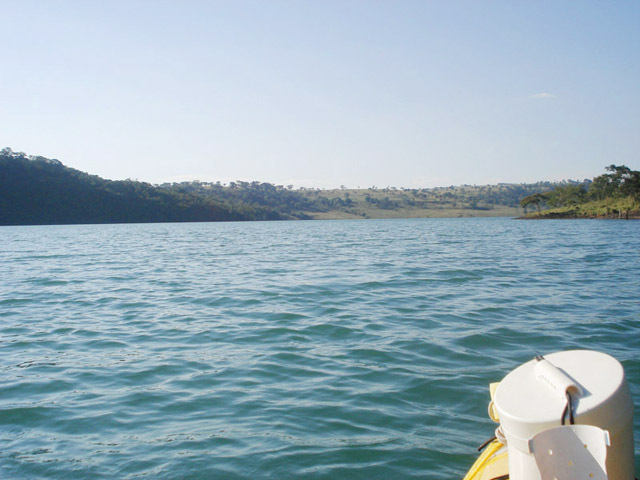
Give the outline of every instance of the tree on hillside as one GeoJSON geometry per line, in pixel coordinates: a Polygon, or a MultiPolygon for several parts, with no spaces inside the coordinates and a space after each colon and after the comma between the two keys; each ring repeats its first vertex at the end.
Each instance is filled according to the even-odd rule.
{"type": "Polygon", "coordinates": [[[534,205],[537,209],[539,213],[541,209],[541,205],[546,205],[547,195],[542,193],[535,193],[525,197],[520,200],[520,206],[524,209],[526,214],[526,209],[532,205],[534,205]]]}
{"type": "Polygon", "coordinates": [[[617,168],[624,168],[620,175],[620,184],[619,188],[622,195],[625,196],[632,196],[635,201],[640,201],[640,171],[635,171],[631,170],[627,167],[623,166],[617,168]]]}
{"type": "Polygon", "coordinates": [[[546,194],[546,201],[549,206],[554,207],[574,206],[584,202],[587,192],[587,191],[583,185],[574,185],[570,184],[561,186],[546,194]]]}
{"type": "Polygon", "coordinates": [[[604,174],[594,178],[589,190],[589,193],[592,198],[598,200],[603,200],[607,198],[611,198],[627,196],[631,196],[636,200],[640,199],[640,172],[631,170],[630,168],[624,165],[618,166],[611,164],[605,168],[609,173],[604,174]]]}

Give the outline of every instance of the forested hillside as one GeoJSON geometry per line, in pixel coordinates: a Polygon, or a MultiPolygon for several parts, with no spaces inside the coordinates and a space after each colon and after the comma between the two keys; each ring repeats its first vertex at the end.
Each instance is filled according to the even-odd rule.
{"type": "Polygon", "coordinates": [[[40,157],[32,157],[6,148],[0,152],[0,224],[5,225],[154,222],[245,220],[257,218],[278,218],[277,214],[261,209],[240,210],[233,206],[214,202],[207,198],[175,190],[167,191],[142,182],[130,181],[110,181],[66,167],[58,161],[40,157]]]}

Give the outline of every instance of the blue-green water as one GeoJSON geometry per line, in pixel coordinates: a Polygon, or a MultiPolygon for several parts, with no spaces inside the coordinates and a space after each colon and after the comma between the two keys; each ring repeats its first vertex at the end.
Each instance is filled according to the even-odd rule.
{"type": "Polygon", "coordinates": [[[640,221],[519,221],[508,219],[432,219],[420,220],[0,227],[0,478],[140,478],[159,479],[258,478],[367,479],[410,478],[453,479],[462,477],[476,456],[475,447],[491,435],[494,425],[487,417],[488,385],[538,353],[578,348],[606,351],[623,362],[635,401],[636,469],[640,464],[640,221]]]}

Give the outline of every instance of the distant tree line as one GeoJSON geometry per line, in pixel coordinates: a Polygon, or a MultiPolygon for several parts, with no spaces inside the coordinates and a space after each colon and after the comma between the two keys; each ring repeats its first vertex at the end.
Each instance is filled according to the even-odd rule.
{"type": "Polygon", "coordinates": [[[319,190],[302,188],[294,190],[292,186],[273,185],[269,183],[238,181],[223,185],[219,182],[190,181],[186,182],[161,184],[160,188],[171,191],[195,194],[223,203],[238,205],[248,208],[257,206],[278,215],[284,219],[306,219],[312,213],[338,211],[353,213],[363,208],[371,208],[383,210],[445,208],[454,208],[480,210],[489,210],[497,206],[517,207],[521,197],[525,194],[553,189],[558,183],[542,182],[531,184],[505,184],[489,186],[470,186],[423,189],[399,189],[392,187],[380,189],[373,187],[368,189],[348,191],[345,187],[338,190],[319,190]],[[361,200],[352,198],[356,193],[361,200]]]}
{"type": "Polygon", "coordinates": [[[166,183],[159,186],[163,191],[189,193],[218,203],[233,205],[237,208],[261,213],[265,220],[274,219],[303,219],[308,217],[300,212],[322,209],[315,202],[296,191],[284,187],[262,182],[247,182],[241,181],[231,182],[228,186],[224,186],[219,182],[211,183],[196,181],[176,183],[166,183]]]}
{"type": "Polygon", "coordinates": [[[478,210],[490,210],[496,207],[517,207],[521,198],[526,195],[542,191],[552,190],[558,184],[549,182],[539,182],[530,184],[509,184],[487,185],[480,186],[470,185],[416,189],[404,189],[388,188],[382,189],[372,188],[368,190],[365,196],[366,203],[381,209],[395,210],[401,208],[419,208],[423,209],[438,208],[452,208],[478,210]]]}

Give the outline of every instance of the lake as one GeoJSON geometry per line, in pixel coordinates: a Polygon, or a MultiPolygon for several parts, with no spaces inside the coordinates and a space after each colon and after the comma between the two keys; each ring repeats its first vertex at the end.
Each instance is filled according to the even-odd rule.
{"type": "Polygon", "coordinates": [[[0,227],[0,478],[148,479],[275,478],[346,479],[461,478],[476,457],[476,447],[493,434],[494,424],[487,418],[488,385],[536,355],[569,349],[592,349],[607,352],[623,363],[635,402],[636,471],[640,473],[640,222],[583,220],[522,221],[495,217],[491,219],[442,219],[0,227]]]}

